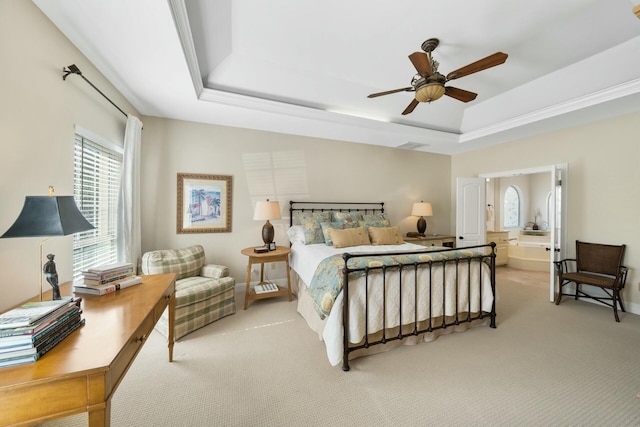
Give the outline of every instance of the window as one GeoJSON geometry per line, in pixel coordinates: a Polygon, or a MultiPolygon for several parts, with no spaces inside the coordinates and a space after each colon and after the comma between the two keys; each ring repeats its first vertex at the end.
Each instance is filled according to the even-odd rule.
{"type": "Polygon", "coordinates": [[[92,136],[86,131],[76,130],[74,145],[74,196],[81,211],[90,223],[97,228],[90,231],[74,234],[73,239],[73,280],[80,279],[83,271],[93,266],[114,263],[118,261],[117,246],[117,211],[122,159],[122,149],[105,142],[98,143],[99,138],[92,136]]]}
{"type": "Polygon", "coordinates": [[[504,220],[504,227],[518,227],[520,224],[520,196],[518,190],[513,186],[509,186],[506,190],[504,196],[504,212],[503,216],[504,220]]]}

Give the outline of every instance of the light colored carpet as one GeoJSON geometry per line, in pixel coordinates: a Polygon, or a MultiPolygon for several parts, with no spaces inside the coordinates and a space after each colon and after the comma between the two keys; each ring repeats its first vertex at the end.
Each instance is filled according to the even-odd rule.
{"type": "MultiPolygon", "coordinates": [[[[287,302],[285,298],[253,302],[247,311],[242,310],[243,295],[237,295],[238,312],[187,336],[175,346],[175,363],[168,364],[165,339],[154,331],[112,399],[112,427],[153,426],[469,426],[640,426],[640,367],[640,316],[622,313],[620,324],[615,322],[610,308],[568,298],[558,307],[548,301],[548,273],[528,272],[501,267],[498,271],[497,329],[478,327],[465,332],[442,336],[435,341],[353,360],[349,373],[328,364],[322,343],[296,312],[296,302],[287,302]]],[[[43,426],[86,426],[86,414],[47,423],[43,426]]]]}

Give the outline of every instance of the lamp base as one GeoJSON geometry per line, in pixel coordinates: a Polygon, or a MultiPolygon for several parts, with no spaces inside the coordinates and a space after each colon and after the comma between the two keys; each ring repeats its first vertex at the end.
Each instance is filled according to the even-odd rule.
{"type": "Polygon", "coordinates": [[[421,216],[418,220],[417,223],[417,229],[420,236],[423,237],[425,236],[426,226],[427,226],[425,218],[421,216]]]}
{"type": "MultiPolygon", "coordinates": [[[[61,296],[58,281],[58,276],[54,260],[55,254],[48,254],[47,256],[48,262],[44,264],[43,271],[45,275],[47,282],[52,286],[52,292],[53,300],[60,300],[61,296]]],[[[42,288],[41,290],[41,299],[42,297],[42,288]]]]}
{"type": "Polygon", "coordinates": [[[274,228],[272,224],[267,220],[262,229],[262,237],[264,244],[265,242],[265,247],[269,247],[270,243],[272,243],[274,238],[274,228]]]}

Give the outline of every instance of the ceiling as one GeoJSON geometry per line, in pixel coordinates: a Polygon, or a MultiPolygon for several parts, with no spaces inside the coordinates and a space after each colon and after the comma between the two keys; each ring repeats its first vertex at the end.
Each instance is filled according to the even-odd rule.
{"type": "MultiPolygon", "coordinates": [[[[632,12],[635,0],[538,0],[534,2],[446,0],[407,0],[392,3],[381,0],[285,0],[275,1],[253,0],[33,0],[46,15],[143,115],[162,117],[447,154],[454,154],[624,113],[640,110],[640,20],[632,12]],[[446,83],[479,95],[467,104],[446,96],[431,103],[420,103],[410,115],[400,115],[415,95],[408,91],[370,99],[367,94],[409,86],[416,71],[408,58],[429,37],[441,40],[433,55],[443,75],[499,51],[510,55],[504,64],[446,83]]],[[[80,58],[61,58],[61,67],[76,63],[80,66],[80,58]]]]}

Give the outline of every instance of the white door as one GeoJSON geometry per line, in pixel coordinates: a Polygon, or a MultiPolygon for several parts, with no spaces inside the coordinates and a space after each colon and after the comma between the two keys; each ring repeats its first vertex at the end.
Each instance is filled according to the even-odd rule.
{"type": "Polygon", "coordinates": [[[486,240],[485,178],[457,178],[456,213],[456,234],[457,238],[456,247],[460,248],[484,244],[486,240]]]}
{"type": "Polygon", "coordinates": [[[550,301],[554,301],[557,284],[557,276],[555,268],[554,261],[558,261],[566,258],[566,218],[567,194],[566,190],[567,186],[567,164],[554,166],[551,175],[551,186],[553,193],[551,199],[552,207],[551,212],[555,213],[550,219],[551,239],[552,254],[550,258],[550,301]]]}

